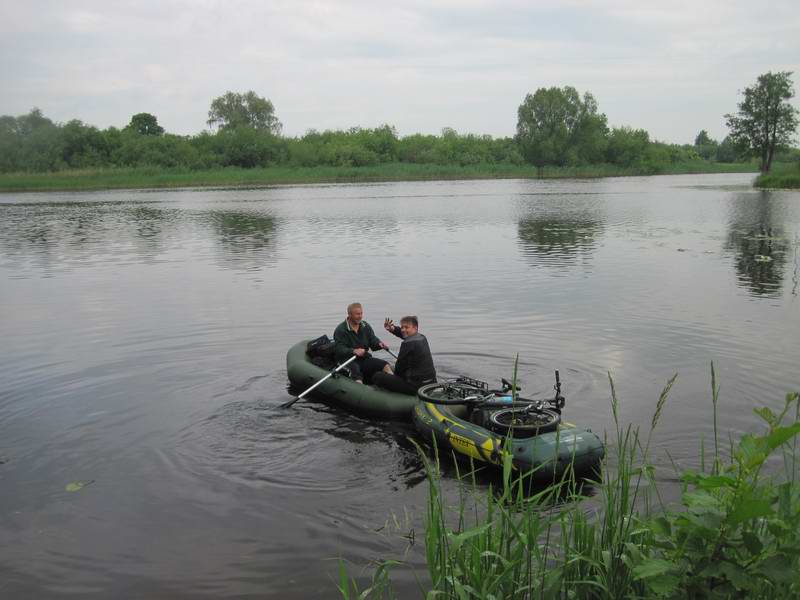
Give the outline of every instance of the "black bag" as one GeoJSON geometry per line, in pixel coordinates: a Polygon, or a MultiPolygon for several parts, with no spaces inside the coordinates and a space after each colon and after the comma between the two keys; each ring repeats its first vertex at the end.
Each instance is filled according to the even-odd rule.
{"type": "Polygon", "coordinates": [[[312,357],[320,357],[333,359],[334,357],[335,342],[326,335],[324,335],[307,343],[307,354],[312,357]]]}

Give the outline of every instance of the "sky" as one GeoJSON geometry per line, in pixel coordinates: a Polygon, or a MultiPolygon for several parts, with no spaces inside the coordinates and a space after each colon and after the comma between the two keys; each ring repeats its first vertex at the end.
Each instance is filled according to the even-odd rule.
{"type": "Polygon", "coordinates": [[[796,1],[685,0],[529,1],[435,0],[368,1],[248,0],[0,0],[0,115],[22,115],[35,106],[57,123],[77,119],[100,128],[125,126],[136,112],[151,112],[168,132],[190,135],[206,129],[210,102],[227,91],[254,92],[271,100],[286,136],[300,136],[306,131],[394,125],[401,136],[417,133],[439,134],[445,126],[460,132],[508,137],[515,133],[518,106],[539,87],[568,86],[593,94],[610,125],[647,129],[652,139],[674,143],[691,143],[702,128],[718,141],[727,134],[724,113],[735,112],[742,90],[767,71],[794,71],[795,92],[800,91],[800,12],[796,1]]]}

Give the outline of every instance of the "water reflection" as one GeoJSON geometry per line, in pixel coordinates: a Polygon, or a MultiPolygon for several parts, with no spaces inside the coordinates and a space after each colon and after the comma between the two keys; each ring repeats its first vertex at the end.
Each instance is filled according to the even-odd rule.
{"type": "Polygon", "coordinates": [[[277,219],[269,213],[262,213],[219,211],[213,211],[207,214],[207,220],[215,234],[215,239],[220,250],[219,257],[223,266],[250,271],[257,271],[264,267],[273,265],[275,260],[277,219]]]}
{"type": "Polygon", "coordinates": [[[784,276],[785,265],[791,244],[783,227],[786,217],[784,206],[772,198],[769,192],[763,192],[756,194],[740,194],[733,200],[726,249],[733,253],[738,283],[753,296],[776,297],[780,295],[784,276]]]}
{"type": "Polygon", "coordinates": [[[186,229],[198,224],[201,234],[194,239],[193,253],[202,257],[208,254],[204,247],[220,249],[218,263],[227,268],[257,270],[274,264],[278,220],[270,214],[228,211],[202,211],[197,219],[184,210],[154,202],[75,202],[0,204],[0,263],[40,270],[47,276],[56,271],[110,262],[151,263],[184,258],[170,255],[185,248],[186,229]]]}
{"type": "Polygon", "coordinates": [[[37,204],[4,206],[0,207],[0,251],[11,263],[19,265],[29,263],[49,274],[54,265],[72,260],[83,251],[84,247],[98,241],[102,215],[95,205],[88,203],[77,203],[73,206],[61,204],[56,206],[37,204]]]}
{"type": "Polygon", "coordinates": [[[14,262],[29,261],[35,266],[49,272],[54,268],[88,264],[96,260],[127,259],[131,253],[145,263],[164,251],[163,240],[169,227],[176,228],[179,218],[179,211],[128,203],[60,202],[49,204],[14,204],[0,206],[0,250],[14,262]]]}
{"type": "Polygon", "coordinates": [[[537,265],[559,268],[588,262],[597,246],[597,238],[603,231],[601,223],[592,219],[560,219],[550,215],[539,217],[528,217],[518,220],[518,236],[524,255],[537,265]]]}

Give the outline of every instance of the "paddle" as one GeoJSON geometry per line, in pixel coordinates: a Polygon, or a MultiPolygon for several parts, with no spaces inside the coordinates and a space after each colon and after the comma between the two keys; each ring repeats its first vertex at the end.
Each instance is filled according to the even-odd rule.
{"type": "Polygon", "coordinates": [[[328,374],[298,396],[287,402],[280,405],[279,408],[287,408],[293,405],[298,400],[299,400],[318,386],[331,377],[351,362],[355,360],[358,357],[354,355],[346,361],[334,369],[328,374]]]}

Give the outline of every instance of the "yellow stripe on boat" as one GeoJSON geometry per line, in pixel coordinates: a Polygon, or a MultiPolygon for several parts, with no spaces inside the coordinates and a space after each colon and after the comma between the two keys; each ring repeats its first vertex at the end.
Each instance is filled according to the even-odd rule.
{"type": "Polygon", "coordinates": [[[453,448],[459,452],[478,460],[485,462],[485,457],[479,452],[475,443],[469,439],[451,432],[448,435],[448,440],[453,448]]]}
{"type": "Polygon", "coordinates": [[[440,412],[433,403],[426,403],[425,404],[428,409],[440,422],[444,423],[448,423],[451,425],[456,426],[462,429],[467,429],[464,424],[452,418],[448,417],[440,412]]]}

